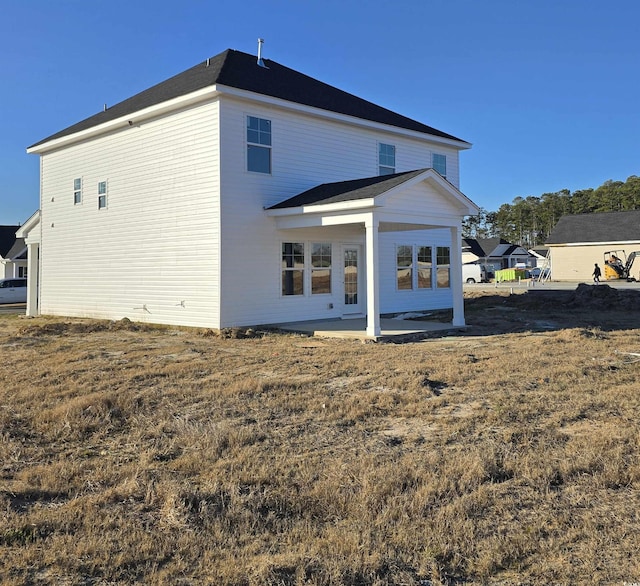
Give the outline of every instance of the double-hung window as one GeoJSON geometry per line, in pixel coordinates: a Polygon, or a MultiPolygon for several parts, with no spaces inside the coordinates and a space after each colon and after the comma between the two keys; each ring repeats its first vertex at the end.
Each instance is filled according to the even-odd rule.
{"type": "Polygon", "coordinates": [[[98,209],[103,209],[107,207],[107,181],[102,181],[98,183],[98,209]]]}
{"type": "Polygon", "coordinates": [[[398,245],[396,249],[397,283],[397,290],[411,290],[413,287],[413,246],[407,245],[398,245]]]}
{"type": "Polygon", "coordinates": [[[246,141],[247,139],[247,170],[253,172],[271,174],[271,150],[272,140],[271,121],[253,116],[247,116],[246,141]]]}
{"type": "Polygon", "coordinates": [[[389,144],[379,143],[379,176],[385,175],[394,174],[396,165],[395,160],[395,146],[389,144]]]}
{"type": "Polygon", "coordinates": [[[304,296],[310,291],[311,295],[326,294],[332,294],[332,243],[325,243],[283,242],[281,252],[281,295],[286,296],[304,296]]]}
{"type": "Polygon", "coordinates": [[[82,179],[77,177],[74,181],[73,187],[74,201],[74,205],[78,205],[78,204],[82,203],[82,179]]]}
{"type": "Polygon", "coordinates": [[[432,256],[432,246],[419,246],[417,250],[417,264],[418,278],[417,285],[419,289],[430,289],[432,286],[432,267],[433,263],[432,256]]]}
{"type": "Polygon", "coordinates": [[[282,244],[282,263],[281,267],[282,293],[283,296],[296,295],[304,295],[304,243],[296,243],[288,242],[282,244]]]}
{"type": "Polygon", "coordinates": [[[311,294],[331,294],[331,274],[332,252],[330,243],[311,243],[311,294]]]}
{"type": "Polygon", "coordinates": [[[437,288],[450,288],[450,247],[437,247],[437,251],[436,255],[437,259],[437,288]]]}
{"type": "Polygon", "coordinates": [[[445,179],[447,175],[446,155],[436,153],[432,153],[432,168],[440,174],[445,179]]]}

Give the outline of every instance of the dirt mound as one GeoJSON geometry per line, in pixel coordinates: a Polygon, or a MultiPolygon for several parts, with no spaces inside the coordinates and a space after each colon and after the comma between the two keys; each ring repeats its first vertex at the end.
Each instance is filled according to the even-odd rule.
{"type": "Polygon", "coordinates": [[[19,335],[35,337],[50,335],[62,335],[68,333],[73,333],[78,334],[104,331],[111,330],[123,330],[136,331],[149,328],[133,322],[127,318],[116,321],[91,320],[80,322],[55,322],[38,325],[28,326],[21,328],[19,335]]]}
{"type": "Polygon", "coordinates": [[[602,311],[625,310],[632,310],[640,307],[640,291],[627,289],[617,289],[605,284],[595,285],[590,285],[581,283],[571,295],[567,301],[567,307],[574,308],[593,308],[602,311]]]}

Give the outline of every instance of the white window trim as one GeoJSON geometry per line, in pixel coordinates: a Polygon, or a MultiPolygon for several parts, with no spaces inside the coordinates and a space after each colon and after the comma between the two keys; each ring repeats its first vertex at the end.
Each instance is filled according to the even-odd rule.
{"type": "MultiPolygon", "coordinates": [[[[280,253],[279,268],[279,291],[280,298],[286,299],[315,298],[332,297],[335,293],[335,268],[336,258],[335,254],[336,248],[336,244],[332,241],[310,240],[281,240],[279,246],[280,253]],[[285,295],[282,291],[282,253],[283,245],[290,243],[298,243],[303,244],[304,249],[303,258],[303,293],[300,295],[285,295]],[[312,265],[312,248],[314,244],[329,244],[331,247],[331,264],[328,268],[330,272],[330,292],[326,293],[312,293],[312,275],[314,268],[312,265]]],[[[301,270],[299,269],[289,269],[292,270],[301,270]]],[[[315,270],[321,270],[319,267],[315,270]]]]}
{"type": "Polygon", "coordinates": [[[74,205],[81,205],[83,202],[83,178],[81,177],[74,178],[73,193],[73,201],[74,205]],[[76,181],[80,181],[80,185],[79,189],[76,189],[76,184],[75,186],[76,181]],[[77,193],[79,195],[79,199],[80,200],[76,201],[76,197],[77,193]]]}
{"type": "Polygon", "coordinates": [[[391,174],[395,174],[397,167],[396,160],[397,148],[395,144],[385,143],[387,142],[378,141],[377,146],[378,175],[382,177],[381,169],[387,169],[391,170],[391,174]],[[394,155],[394,163],[393,167],[388,165],[385,165],[380,162],[380,147],[383,145],[393,147],[394,155]]]}
{"type": "MultiPolygon", "coordinates": [[[[449,248],[451,255],[451,246],[441,246],[436,244],[418,243],[404,243],[400,242],[395,244],[395,249],[394,265],[396,273],[395,276],[395,286],[396,292],[401,294],[409,292],[423,292],[434,291],[438,289],[437,284],[437,247],[442,247],[449,248]],[[398,286],[397,272],[398,268],[398,247],[405,246],[412,248],[412,262],[411,267],[412,273],[411,288],[407,289],[400,289],[398,286]],[[423,247],[431,250],[431,271],[430,287],[418,287],[419,280],[418,269],[418,249],[423,247]]],[[[443,286],[439,289],[446,289],[443,286]]],[[[449,289],[450,287],[450,277],[449,279],[449,289]]],[[[449,263],[449,271],[451,266],[449,263]]]]}
{"type": "Polygon", "coordinates": [[[271,118],[266,118],[262,116],[244,112],[244,148],[245,168],[245,172],[262,176],[273,176],[273,123],[271,118]],[[271,125],[271,130],[270,134],[271,140],[271,145],[266,145],[249,141],[247,136],[248,124],[248,118],[256,118],[260,120],[268,120],[271,125]],[[249,169],[249,163],[248,156],[249,146],[252,146],[267,149],[269,150],[269,172],[267,173],[259,171],[254,171],[249,169]]]}
{"type": "Polygon", "coordinates": [[[109,197],[108,199],[109,188],[107,180],[103,180],[98,182],[97,188],[98,194],[98,210],[108,209],[108,205],[109,197]],[[100,188],[103,183],[105,189],[104,193],[100,193],[100,188]],[[101,199],[104,198],[104,205],[101,205],[101,199]]]}

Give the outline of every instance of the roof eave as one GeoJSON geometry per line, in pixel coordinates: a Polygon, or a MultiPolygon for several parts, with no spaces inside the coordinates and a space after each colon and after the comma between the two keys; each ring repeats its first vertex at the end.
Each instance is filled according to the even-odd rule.
{"type": "Polygon", "coordinates": [[[219,94],[215,84],[199,90],[143,109],[69,135],[62,136],[56,139],[35,144],[25,150],[29,154],[40,154],[66,146],[120,129],[137,126],[143,122],[170,112],[213,99],[219,94]]]}
{"type": "Polygon", "coordinates": [[[353,200],[324,204],[312,204],[288,208],[265,209],[266,214],[274,217],[281,216],[320,213],[342,212],[376,207],[375,198],[366,198],[368,199],[353,200]]]}
{"type": "Polygon", "coordinates": [[[470,149],[473,145],[467,141],[450,139],[436,135],[372,121],[367,119],[335,112],[271,96],[220,84],[217,84],[217,88],[220,93],[246,100],[255,101],[272,106],[290,110],[330,120],[402,135],[423,140],[427,139],[432,142],[448,146],[460,150],[470,149]]]}

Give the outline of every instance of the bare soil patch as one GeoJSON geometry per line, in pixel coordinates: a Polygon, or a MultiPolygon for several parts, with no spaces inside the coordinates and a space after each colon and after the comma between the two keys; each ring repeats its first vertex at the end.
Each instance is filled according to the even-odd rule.
{"type": "Polygon", "coordinates": [[[640,326],[637,298],[602,285],[572,292],[470,295],[466,302],[468,332],[390,344],[367,344],[346,340],[319,340],[265,331],[211,331],[92,320],[0,317],[0,516],[0,584],[186,584],[255,585],[620,584],[640,581],[640,494],[640,395],[638,391],[640,326]]]}

